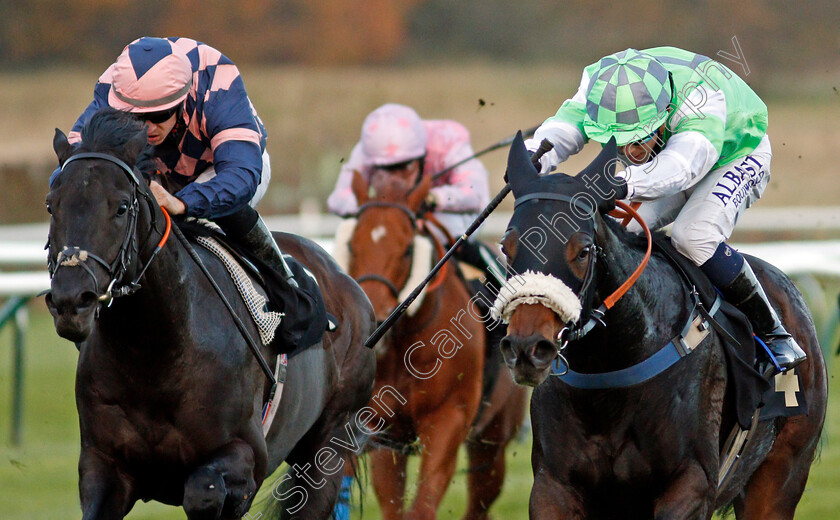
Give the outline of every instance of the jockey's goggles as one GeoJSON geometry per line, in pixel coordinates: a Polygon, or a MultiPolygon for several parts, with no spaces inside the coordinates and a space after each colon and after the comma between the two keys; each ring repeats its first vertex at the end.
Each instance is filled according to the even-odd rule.
{"type": "Polygon", "coordinates": [[[174,115],[175,115],[180,108],[181,104],[176,105],[176,106],[166,110],[153,112],[138,113],[134,113],[135,117],[140,121],[147,122],[154,124],[161,124],[169,120],[174,115]]]}
{"type": "Polygon", "coordinates": [[[643,139],[635,141],[628,143],[623,146],[641,146],[647,143],[657,135],[658,129],[657,129],[643,139]]]}

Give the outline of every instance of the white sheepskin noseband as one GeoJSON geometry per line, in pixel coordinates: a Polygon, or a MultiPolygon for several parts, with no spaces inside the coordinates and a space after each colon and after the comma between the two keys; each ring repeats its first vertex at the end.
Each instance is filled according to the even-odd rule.
{"type": "Polygon", "coordinates": [[[557,314],[564,323],[575,322],[579,320],[582,306],[580,300],[569,287],[556,277],[528,270],[524,273],[510,278],[502,287],[492,309],[492,316],[497,319],[501,318],[505,323],[509,323],[510,318],[516,307],[522,304],[540,304],[547,307],[557,314]]]}

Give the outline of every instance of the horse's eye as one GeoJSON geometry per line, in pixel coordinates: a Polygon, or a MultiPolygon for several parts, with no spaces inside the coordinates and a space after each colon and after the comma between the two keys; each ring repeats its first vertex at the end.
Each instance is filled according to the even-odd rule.
{"type": "Polygon", "coordinates": [[[414,249],[413,244],[409,246],[408,246],[404,254],[405,258],[409,258],[413,256],[414,249]]]}
{"type": "Polygon", "coordinates": [[[128,208],[128,203],[124,201],[123,201],[118,208],[117,212],[117,216],[121,216],[125,214],[127,212],[128,208]]]}
{"type": "Polygon", "coordinates": [[[589,247],[585,247],[578,253],[577,258],[578,260],[582,260],[586,259],[590,252],[590,248],[589,247]]]}
{"type": "Polygon", "coordinates": [[[47,212],[48,212],[51,216],[53,212],[52,209],[51,204],[48,202],[45,203],[47,212]]]}

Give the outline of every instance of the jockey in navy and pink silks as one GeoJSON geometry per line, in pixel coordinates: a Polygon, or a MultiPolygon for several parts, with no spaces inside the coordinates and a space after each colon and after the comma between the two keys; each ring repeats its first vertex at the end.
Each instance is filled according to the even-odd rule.
{"type": "MultiPolygon", "coordinates": [[[[349,158],[342,166],[334,189],[327,201],[327,208],[331,212],[344,217],[353,217],[359,208],[351,186],[354,171],[359,171],[368,183],[378,174],[410,176],[414,182],[419,181],[418,175],[431,176],[474,155],[468,130],[461,124],[452,120],[422,120],[415,110],[405,105],[390,103],[377,108],[367,116],[362,126],[361,139],[353,148],[349,158]]],[[[479,160],[474,158],[463,163],[433,180],[426,205],[454,238],[462,235],[490,200],[487,170],[479,160]]],[[[495,260],[495,255],[478,241],[468,240],[457,251],[458,258],[496,277],[499,267],[495,260]]],[[[343,236],[336,240],[350,238],[343,236]]]]}
{"type": "MultiPolygon", "coordinates": [[[[259,215],[253,208],[265,194],[271,175],[269,156],[266,150],[266,131],[247,93],[238,69],[232,61],[212,47],[188,38],[164,38],[142,37],[127,45],[115,62],[101,75],[94,89],[94,99],[78,119],[68,137],[71,144],[79,143],[81,128],[99,108],[108,106],[129,112],[146,124],[149,142],[154,148],[159,176],[149,184],[157,202],[171,214],[212,219],[229,235],[286,276],[290,283],[295,283],[279,249],[259,215]]],[[[50,178],[50,184],[60,172],[58,168],[50,178]]]]}

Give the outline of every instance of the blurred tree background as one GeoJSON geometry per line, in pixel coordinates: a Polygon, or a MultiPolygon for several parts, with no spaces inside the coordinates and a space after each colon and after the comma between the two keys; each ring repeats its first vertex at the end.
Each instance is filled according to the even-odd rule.
{"type": "Polygon", "coordinates": [[[667,44],[693,49],[719,48],[733,36],[752,44],[745,51],[758,68],[801,70],[837,64],[840,53],[840,2],[829,0],[794,2],[787,0],[743,0],[736,3],[725,0],[639,0],[621,5],[605,0],[529,0],[513,3],[506,0],[248,0],[237,1],[167,0],[80,0],[72,3],[61,0],[0,1],[0,64],[6,67],[30,67],[34,65],[103,62],[111,61],[126,43],[141,35],[187,35],[212,44],[240,63],[301,63],[327,65],[415,63],[419,61],[477,58],[522,62],[566,61],[588,63],[605,54],[631,45],[638,48],[667,44]]]}
{"type": "MultiPolygon", "coordinates": [[[[543,121],[574,91],[582,68],[604,55],[629,47],[675,45],[717,58],[743,77],[771,106],[771,133],[774,138],[774,172],[789,173],[788,183],[778,173],[765,198],[772,204],[835,204],[832,151],[840,139],[835,123],[840,107],[840,1],[828,0],[795,3],[788,0],[671,0],[642,0],[618,5],[602,0],[323,0],[144,0],[0,0],[0,106],[4,111],[4,125],[0,125],[0,196],[0,222],[24,222],[45,219],[42,206],[45,178],[55,160],[49,145],[55,126],[67,130],[90,99],[93,82],[131,40],[144,35],[193,37],[218,49],[238,64],[249,93],[268,131],[275,178],[261,206],[267,213],[297,212],[303,200],[321,206],[333,184],[341,162],[355,142],[364,116],[379,104],[392,101],[413,105],[424,118],[457,118],[471,130],[475,150],[543,121]],[[822,179],[798,199],[787,199],[797,174],[822,179]]],[[[504,152],[485,155],[493,188],[498,187],[504,152]]]]}

